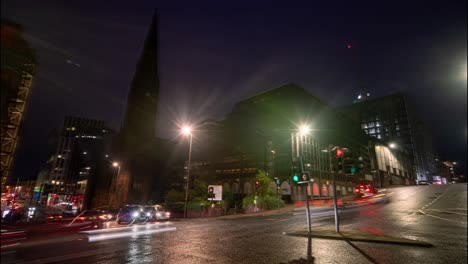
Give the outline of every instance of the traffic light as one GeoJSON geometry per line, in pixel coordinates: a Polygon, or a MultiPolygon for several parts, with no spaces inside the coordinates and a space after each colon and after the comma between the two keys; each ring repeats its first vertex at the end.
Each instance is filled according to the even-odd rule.
{"type": "Polygon", "coordinates": [[[208,189],[208,198],[215,198],[214,189],[211,185],[208,189]]]}
{"type": "Polygon", "coordinates": [[[354,165],[351,167],[351,174],[354,174],[358,172],[358,167],[354,165]]]}
{"type": "Polygon", "coordinates": [[[296,174],[292,176],[294,177],[292,178],[294,183],[297,184],[299,180],[299,176],[296,174]]]}
{"type": "Polygon", "coordinates": [[[260,186],[260,182],[258,181],[259,180],[255,181],[255,190],[258,190],[260,186]]]}
{"type": "Polygon", "coordinates": [[[336,151],[336,158],[342,158],[344,156],[344,152],[341,148],[337,148],[336,151]]]}

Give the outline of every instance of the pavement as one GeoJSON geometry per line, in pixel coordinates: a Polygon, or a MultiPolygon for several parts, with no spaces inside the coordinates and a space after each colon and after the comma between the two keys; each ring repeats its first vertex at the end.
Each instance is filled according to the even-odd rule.
{"type": "Polygon", "coordinates": [[[403,238],[383,235],[377,235],[355,230],[340,230],[339,234],[335,230],[327,229],[320,229],[318,230],[312,230],[310,234],[306,231],[300,231],[285,233],[284,234],[293,236],[306,237],[325,239],[343,240],[374,243],[392,244],[399,245],[407,246],[430,247],[434,246],[430,243],[422,241],[403,238]]]}

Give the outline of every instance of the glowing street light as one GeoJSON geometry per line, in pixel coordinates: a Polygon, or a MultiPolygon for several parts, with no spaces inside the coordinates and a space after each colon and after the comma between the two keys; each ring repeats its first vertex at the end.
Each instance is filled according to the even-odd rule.
{"type": "Polygon", "coordinates": [[[398,146],[394,143],[390,143],[389,146],[390,148],[394,149],[398,146]]]}
{"type": "Polygon", "coordinates": [[[117,162],[113,162],[112,166],[115,167],[119,167],[119,163],[117,162]]]}
{"type": "Polygon", "coordinates": [[[310,130],[310,129],[308,125],[303,125],[299,128],[299,132],[302,136],[305,135],[309,134],[310,130]]]}
{"type": "Polygon", "coordinates": [[[190,126],[186,126],[182,127],[182,131],[181,129],[182,134],[187,135],[191,135],[192,129],[190,126]]]}

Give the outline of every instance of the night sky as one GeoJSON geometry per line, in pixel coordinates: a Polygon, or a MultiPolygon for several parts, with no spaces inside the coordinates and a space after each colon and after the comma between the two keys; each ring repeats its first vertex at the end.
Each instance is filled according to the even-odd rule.
{"type": "Polygon", "coordinates": [[[443,158],[466,162],[467,134],[466,116],[467,106],[467,38],[466,1],[325,1],[310,1],[286,6],[284,1],[273,4],[269,1],[247,1],[243,4],[233,0],[229,5],[221,1],[204,1],[204,5],[194,5],[192,1],[169,4],[156,1],[130,1],[117,4],[113,1],[97,4],[90,1],[69,1],[3,0],[1,4],[1,16],[24,25],[26,38],[36,51],[39,64],[24,126],[14,178],[34,178],[47,157],[47,136],[52,128],[60,126],[65,114],[105,120],[115,129],[119,128],[122,121],[129,86],[155,7],[159,14],[160,62],[160,98],[157,136],[168,138],[176,136],[174,123],[190,120],[194,122],[206,119],[222,119],[238,101],[289,82],[295,82],[331,105],[351,104],[362,87],[366,88],[373,98],[397,92],[407,92],[420,119],[432,130],[437,153],[443,158]]]}

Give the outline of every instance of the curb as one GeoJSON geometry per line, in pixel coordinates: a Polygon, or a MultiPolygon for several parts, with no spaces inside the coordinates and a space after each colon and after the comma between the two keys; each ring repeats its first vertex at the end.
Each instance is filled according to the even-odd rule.
{"type": "Polygon", "coordinates": [[[312,231],[310,235],[306,231],[300,232],[283,233],[283,234],[292,236],[305,237],[309,237],[325,239],[342,240],[361,242],[376,243],[389,244],[409,246],[426,247],[433,247],[431,243],[416,240],[412,240],[404,238],[395,237],[380,235],[372,235],[368,233],[364,233],[348,232],[346,231],[338,233],[334,231],[312,231]]]}

